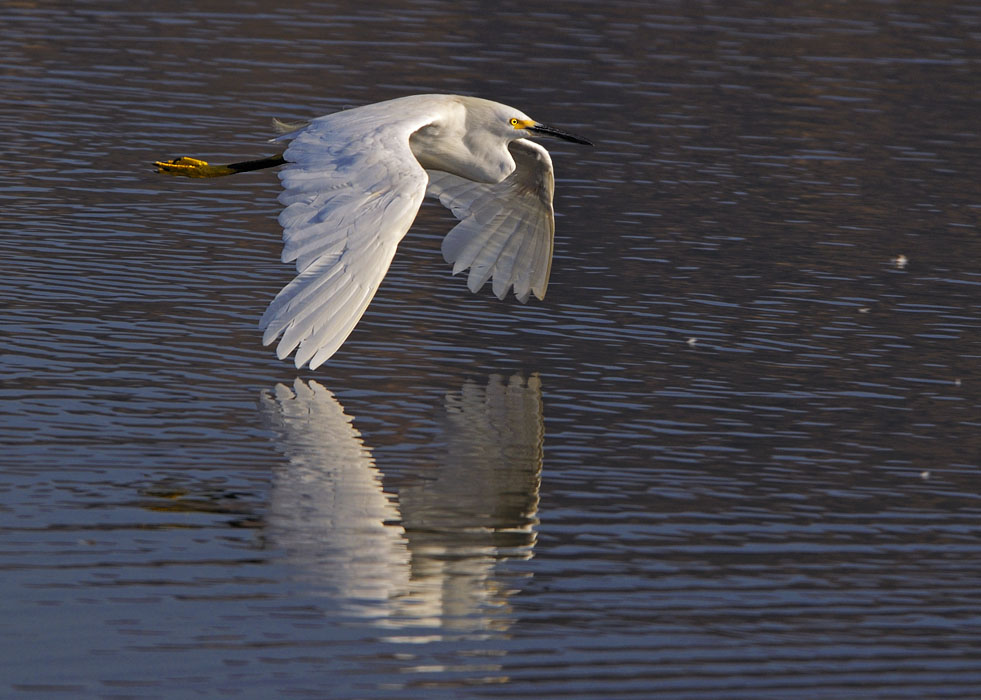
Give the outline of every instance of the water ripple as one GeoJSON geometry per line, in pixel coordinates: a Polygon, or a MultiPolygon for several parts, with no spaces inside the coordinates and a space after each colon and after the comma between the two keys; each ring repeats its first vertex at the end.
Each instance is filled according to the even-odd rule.
{"type": "Polygon", "coordinates": [[[978,684],[979,348],[976,41],[981,15],[971,3],[686,6],[618,0],[597,9],[418,1],[398,4],[279,2],[200,6],[175,15],[142,1],[6,7],[0,79],[7,168],[0,175],[0,390],[1,617],[12,632],[0,655],[3,692],[12,696],[229,693],[241,697],[353,697],[974,698],[978,684]],[[257,318],[293,272],[279,261],[278,181],[268,172],[204,183],[154,175],[150,161],[189,153],[222,162],[263,154],[270,116],[298,119],[415,92],[461,92],[499,99],[598,142],[592,150],[555,145],[557,253],[547,299],[526,304],[469,293],[442,261],[438,247],[453,218],[435,204],[426,204],[363,321],[339,353],[316,372],[298,372],[261,345],[257,318]]]}

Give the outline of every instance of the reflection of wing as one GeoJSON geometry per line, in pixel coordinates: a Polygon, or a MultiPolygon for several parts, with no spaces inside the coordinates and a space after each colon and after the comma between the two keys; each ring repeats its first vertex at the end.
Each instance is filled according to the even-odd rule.
{"type": "Polygon", "coordinates": [[[487,184],[470,181],[448,173],[429,170],[430,180],[427,194],[438,198],[461,221],[443,240],[442,251],[447,262],[454,263],[453,274],[469,268],[468,287],[475,293],[493,276],[493,292],[502,300],[513,284],[515,296],[524,303],[532,292],[540,299],[544,298],[549,278],[553,248],[554,224],[553,204],[554,178],[550,156],[544,148],[531,141],[520,139],[508,145],[517,167],[515,171],[499,184],[487,184]]]}
{"type": "Polygon", "coordinates": [[[395,120],[379,104],[315,119],[308,126],[286,137],[294,139],[284,153],[288,166],[279,174],[285,189],[279,199],[286,207],[279,217],[285,242],[283,262],[295,260],[299,275],[277,295],[259,322],[265,329],[263,343],[268,344],[283,334],[276,350],[281,360],[299,345],[294,361],[298,368],[307,362],[315,369],[338,349],[361,318],[387,272],[397,246],[413,222],[426,191],[427,175],[409,148],[410,135],[439,116],[414,110],[395,120]]]}
{"type": "Polygon", "coordinates": [[[467,381],[460,393],[446,395],[446,455],[426,481],[401,489],[399,497],[412,560],[413,589],[427,583],[426,605],[444,620],[443,625],[457,628],[486,629],[502,626],[508,588],[494,581],[495,569],[501,558],[531,558],[534,541],[544,435],[540,381],[536,374],[525,382],[517,374],[507,382],[493,375],[485,388],[467,381]]]}
{"type": "Polygon", "coordinates": [[[292,391],[282,383],[276,386],[275,397],[263,396],[265,411],[281,438],[289,460],[289,468],[277,471],[269,508],[268,522],[271,540],[286,550],[291,560],[313,575],[319,586],[348,600],[357,599],[376,600],[376,606],[405,591],[408,581],[408,557],[401,527],[385,524],[399,521],[400,515],[391,498],[382,491],[381,476],[353,424],[331,392],[313,380],[307,385],[297,378],[292,391]]]}
{"type": "Polygon", "coordinates": [[[485,524],[497,533],[525,533],[530,539],[537,507],[543,452],[544,430],[540,379],[536,373],[525,382],[518,374],[508,380],[496,375],[491,376],[485,388],[468,381],[458,395],[446,396],[448,458],[446,468],[452,472],[465,469],[467,479],[453,479],[451,487],[466,486],[453,496],[457,507],[488,520],[485,524]],[[493,508],[486,507],[492,499],[493,508]]]}
{"type": "MultiPolygon", "coordinates": [[[[400,490],[398,507],[382,490],[381,475],[351,421],[332,394],[315,381],[296,381],[292,390],[277,384],[275,397],[263,396],[264,407],[281,440],[290,463],[276,472],[268,519],[270,541],[286,550],[289,559],[326,593],[340,598],[343,604],[391,628],[429,626],[466,634],[508,627],[506,597],[513,586],[502,586],[494,577],[501,558],[530,558],[534,544],[538,490],[542,460],[543,422],[540,383],[536,374],[529,379],[491,377],[487,388],[468,382],[459,393],[446,395],[446,452],[431,475],[400,490]]],[[[398,637],[402,642],[433,638],[415,632],[398,637]]]]}

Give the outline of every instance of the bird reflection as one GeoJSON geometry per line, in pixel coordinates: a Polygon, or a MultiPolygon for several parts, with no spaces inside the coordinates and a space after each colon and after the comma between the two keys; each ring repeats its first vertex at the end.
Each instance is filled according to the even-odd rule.
{"type": "Polygon", "coordinates": [[[316,381],[296,380],[291,388],[281,384],[263,398],[264,411],[280,437],[289,463],[275,474],[267,521],[270,540],[284,551],[302,578],[352,612],[390,627],[430,628],[423,634],[399,634],[400,641],[423,641],[451,634],[480,634],[508,627],[508,599],[519,579],[514,573],[504,577],[497,567],[501,559],[530,558],[533,552],[544,435],[540,378],[516,375],[507,380],[495,374],[484,387],[468,381],[459,392],[447,394],[441,426],[446,450],[435,469],[393,495],[382,490],[384,477],[351,420],[332,393],[316,381]]]}
{"type": "Polygon", "coordinates": [[[386,599],[403,593],[409,556],[402,527],[387,524],[401,519],[394,500],[382,490],[381,475],[352,421],[331,392],[315,381],[305,383],[298,378],[291,389],[280,383],[275,388],[274,397],[262,396],[267,415],[276,427],[289,460],[288,468],[276,472],[267,517],[268,534],[300,569],[314,575],[324,592],[346,598],[354,608],[358,601],[367,601],[363,612],[371,613],[373,600],[386,599]]]}

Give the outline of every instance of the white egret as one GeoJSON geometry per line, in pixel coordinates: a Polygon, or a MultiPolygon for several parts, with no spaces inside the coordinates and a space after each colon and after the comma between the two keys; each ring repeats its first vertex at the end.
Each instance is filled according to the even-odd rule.
{"type": "Polygon", "coordinates": [[[187,156],[155,164],[160,172],[196,177],[216,177],[286,164],[279,175],[285,189],[278,199],[285,207],[278,219],[284,230],[283,262],[295,261],[298,274],[273,300],[260,321],[267,346],[281,335],[276,352],[281,360],[295,350],[295,367],[317,367],[336,352],[361,318],[387,272],[399,242],[413,223],[425,195],[437,197],[460,221],[443,240],[442,253],[455,274],[469,268],[468,288],[475,293],[491,278],[494,293],[503,300],[510,287],[522,303],[532,294],[543,299],[550,274],[554,231],[552,162],[547,151],[528,137],[549,136],[591,146],[589,141],[536,122],[517,109],[485,99],[453,95],[413,95],[322,116],[296,128],[279,126],[284,133],[275,139],[291,141],[282,154],[258,160],[215,166],[187,156]]]}

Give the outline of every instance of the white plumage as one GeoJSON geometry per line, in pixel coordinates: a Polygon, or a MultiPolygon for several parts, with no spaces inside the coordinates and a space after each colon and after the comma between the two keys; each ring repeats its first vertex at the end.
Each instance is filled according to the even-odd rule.
{"type": "Polygon", "coordinates": [[[401,239],[407,233],[426,195],[437,197],[461,221],[445,238],[441,250],[456,274],[469,268],[468,287],[475,293],[491,278],[494,293],[502,300],[511,288],[522,303],[533,293],[539,300],[545,296],[551,264],[554,232],[552,162],[546,150],[525,137],[552,136],[581,144],[587,141],[531,120],[519,110],[491,101],[455,95],[414,95],[323,116],[275,139],[291,141],[281,158],[215,167],[191,158],[156,164],[163,171],[205,178],[285,163],[280,175],[285,190],[278,199],[285,207],[279,218],[284,237],[283,262],[295,261],[298,274],[274,299],[260,320],[265,345],[278,339],[277,356],[282,359],[295,350],[295,366],[316,368],[334,354],[358,323],[386,274],[401,239]]]}
{"type": "Polygon", "coordinates": [[[513,173],[499,183],[492,185],[474,182],[440,171],[431,171],[427,194],[437,197],[461,222],[443,239],[442,250],[445,260],[454,265],[452,273],[457,274],[469,268],[468,287],[475,293],[492,277],[494,294],[502,300],[512,286],[518,300],[525,303],[532,291],[539,300],[544,298],[549,276],[553,249],[554,219],[552,203],[554,184],[551,160],[546,150],[532,141],[520,139],[508,145],[517,166],[513,173]]]}

